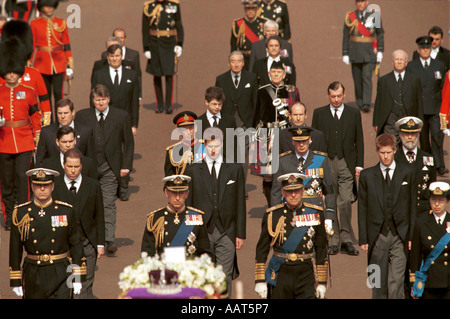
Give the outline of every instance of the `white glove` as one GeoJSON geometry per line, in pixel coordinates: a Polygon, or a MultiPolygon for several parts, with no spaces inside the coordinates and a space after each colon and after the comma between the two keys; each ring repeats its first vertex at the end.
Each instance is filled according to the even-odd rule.
{"type": "Polygon", "coordinates": [[[445,135],[450,136],[450,130],[448,129],[444,129],[443,132],[445,135]]]}
{"type": "Polygon", "coordinates": [[[75,282],[74,284],[73,282],[73,293],[76,294],[80,294],[82,286],[82,284],[80,283],[75,282]]]}
{"type": "Polygon", "coordinates": [[[66,71],[66,75],[69,77],[73,76],[74,72],[71,68],[67,68],[66,71]]]}
{"type": "Polygon", "coordinates": [[[255,292],[263,299],[267,299],[267,294],[268,290],[267,285],[266,283],[257,283],[255,286],[255,292]]]}
{"type": "Polygon", "coordinates": [[[377,63],[381,63],[382,62],[383,54],[382,52],[378,52],[377,55],[377,63]]]}
{"type": "Polygon", "coordinates": [[[20,297],[24,296],[23,295],[23,290],[21,286],[17,287],[15,287],[12,289],[15,294],[20,297]]]}
{"type": "Polygon", "coordinates": [[[323,299],[325,298],[326,288],[324,285],[318,285],[316,288],[316,292],[315,294],[318,299],[323,299]]]}
{"type": "Polygon", "coordinates": [[[145,51],[144,54],[147,59],[151,59],[151,52],[149,51],[145,51]]]}
{"type": "Polygon", "coordinates": [[[350,61],[349,56],[345,55],[347,56],[343,56],[343,63],[347,64],[348,66],[350,63],[350,61]]]}
{"type": "Polygon", "coordinates": [[[174,51],[178,58],[181,56],[182,52],[182,47],[177,45],[176,47],[175,45],[174,51]]]}
{"type": "Polygon", "coordinates": [[[332,220],[330,219],[325,219],[325,227],[327,234],[331,235],[333,234],[332,225],[332,220]]]}
{"type": "Polygon", "coordinates": [[[5,125],[6,121],[4,117],[1,117],[0,120],[0,127],[3,127],[5,125]]]}

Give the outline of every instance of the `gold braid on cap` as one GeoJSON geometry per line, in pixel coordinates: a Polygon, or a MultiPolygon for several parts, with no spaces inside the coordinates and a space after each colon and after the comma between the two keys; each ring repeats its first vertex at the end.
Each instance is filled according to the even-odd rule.
{"type": "Polygon", "coordinates": [[[153,233],[155,238],[155,249],[157,249],[163,241],[164,239],[164,217],[160,217],[155,223],[153,223],[154,219],[154,214],[150,214],[148,217],[147,222],[147,229],[148,231],[153,233]]]}
{"type": "Polygon", "coordinates": [[[14,209],[12,216],[12,221],[14,225],[18,228],[19,232],[21,235],[21,241],[24,241],[28,239],[30,226],[31,219],[29,215],[29,213],[25,214],[19,223],[17,216],[18,207],[17,205],[14,209]]]}
{"type": "Polygon", "coordinates": [[[272,248],[278,238],[280,244],[284,243],[284,232],[285,234],[284,225],[286,217],[282,216],[280,217],[276,226],[275,231],[272,231],[272,212],[270,212],[268,216],[268,231],[270,236],[273,237],[272,242],[271,241],[270,245],[272,248]]]}

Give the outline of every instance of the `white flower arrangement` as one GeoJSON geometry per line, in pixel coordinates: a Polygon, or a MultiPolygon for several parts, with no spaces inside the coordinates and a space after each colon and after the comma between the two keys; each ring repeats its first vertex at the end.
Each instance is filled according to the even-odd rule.
{"type": "MultiPolygon", "coordinates": [[[[178,284],[182,287],[188,287],[199,288],[205,291],[210,296],[222,294],[226,292],[226,277],[221,265],[215,265],[207,254],[203,254],[202,256],[176,263],[167,262],[164,268],[176,271],[178,274],[178,284]]],[[[154,257],[149,257],[147,253],[143,252],[140,259],[132,265],[127,266],[119,276],[119,286],[124,292],[136,288],[150,287],[149,272],[153,270],[162,270],[163,264],[158,255],[154,257]]]]}

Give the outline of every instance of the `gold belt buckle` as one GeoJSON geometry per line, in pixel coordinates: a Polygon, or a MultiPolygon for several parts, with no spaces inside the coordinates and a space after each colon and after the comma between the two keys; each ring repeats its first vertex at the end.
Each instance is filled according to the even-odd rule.
{"type": "Polygon", "coordinates": [[[44,262],[48,262],[50,259],[50,255],[46,254],[40,256],[40,260],[44,262]]]}
{"type": "Polygon", "coordinates": [[[292,261],[296,261],[297,259],[297,255],[296,253],[293,253],[289,254],[289,260],[292,261]]]}

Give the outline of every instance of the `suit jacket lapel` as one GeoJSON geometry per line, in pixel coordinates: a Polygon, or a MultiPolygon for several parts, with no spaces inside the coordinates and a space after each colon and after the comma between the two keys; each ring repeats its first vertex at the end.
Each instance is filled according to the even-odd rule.
{"type": "Polygon", "coordinates": [[[379,200],[380,206],[383,210],[383,212],[385,207],[384,198],[383,185],[384,177],[380,169],[379,162],[374,171],[374,179],[377,196],[378,200],[379,200]]]}
{"type": "Polygon", "coordinates": [[[208,193],[211,200],[213,200],[212,186],[211,181],[211,175],[209,171],[208,166],[206,163],[207,162],[203,160],[200,165],[200,172],[204,183],[208,193]]]}
{"type": "Polygon", "coordinates": [[[82,179],[82,181],[77,193],[77,196],[75,196],[79,211],[80,216],[81,218],[82,213],[84,210],[88,196],[89,191],[87,183],[85,179],[82,179]]]}
{"type": "Polygon", "coordinates": [[[221,165],[218,178],[219,192],[219,199],[218,203],[220,204],[222,200],[224,191],[228,182],[229,182],[229,175],[228,164],[227,164],[223,162],[221,165]]]}

